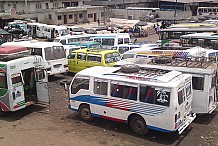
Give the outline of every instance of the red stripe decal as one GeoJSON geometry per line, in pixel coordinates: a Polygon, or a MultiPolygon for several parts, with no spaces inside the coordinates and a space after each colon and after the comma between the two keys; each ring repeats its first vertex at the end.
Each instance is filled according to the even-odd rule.
{"type": "Polygon", "coordinates": [[[113,121],[124,123],[126,121],[124,120],[123,120],[115,118],[103,116],[100,116],[100,118],[101,118],[113,121]]]}
{"type": "Polygon", "coordinates": [[[0,107],[1,107],[3,111],[10,111],[10,110],[6,105],[1,102],[0,103],[0,107]]]}
{"type": "Polygon", "coordinates": [[[16,105],[15,104],[14,109],[18,108],[18,105],[16,105]]]}

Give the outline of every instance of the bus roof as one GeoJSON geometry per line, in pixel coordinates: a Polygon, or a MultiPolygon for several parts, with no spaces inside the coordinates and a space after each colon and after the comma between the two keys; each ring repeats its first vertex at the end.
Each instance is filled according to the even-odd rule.
{"type": "Polygon", "coordinates": [[[29,47],[42,48],[48,47],[59,46],[64,46],[60,43],[56,42],[46,42],[32,41],[22,41],[18,42],[7,42],[2,44],[1,46],[16,46],[14,45],[19,46],[29,47]]]}
{"type": "Polygon", "coordinates": [[[181,39],[184,38],[189,38],[187,39],[192,38],[207,39],[218,39],[218,34],[216,33],[193,33],[195,34],[191,34],[183,35],[182,34],[181,39]]]}
{"type": "Polygon", "coordinates": [[[190,32],[188,31],[196,32],[194,31],[198,32],[217,32],[218,31],[218,27],[182,27],[184,28],[178,27],[180,28],[172,28],[162,29],[161,32],[190,32]]]}
{"type": "Polygon", "coordinates": [[[5,47],[0,47],[0,55],[3,55],[16,53],[26,51],[28,51],[27,48],[19,46],[7,46],[5,47]]]}
{"type": "Polygon", "coordinates": [[[180,76],[184,77],[181,72],[175,71],[170,71],[164,70],[158,69],[160,70],[148,69],[142,69],[138,72],[140,73],[124,73],[120,72],[120,67],[108,67],[97,66],[89,68],[88,68],[77,73],[77,75],[86,76],[90,76],[98,78],[113,80],[125,82],[131,82],[136,84],[138,83],[143,84],[147,84],[155,86],[169,87],[174,87],[178,85],[178,78],[176,78],[180,76]]]}
{"type": "Polygon", "coordinates": [[[216,24],[204,23],[182,23],[178,24],[174,24],[169,27],[170,28],[183,28],[186,27],[184,28],[188,27],[186,28],[191,27],[217,27],[217,25],[216,24]]]}
{"type": "Polygon", "coordinates": [[[85,48],[87,49],[80,49],[72,51],[73,52],[85,53],[90,52],[93,54],[106,53],[104,54],[110,53],[114,53],[112,52],[117,53],[119,52],[117,50],[113,50],[99,49],[89,49],[85,48]]]}

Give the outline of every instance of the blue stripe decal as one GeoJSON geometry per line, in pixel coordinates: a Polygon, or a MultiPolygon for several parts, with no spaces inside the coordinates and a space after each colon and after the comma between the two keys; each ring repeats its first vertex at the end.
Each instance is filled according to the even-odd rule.
{"type": "Polygon", "coordinates": [[[150,129],[162,132],[176,132],[174,131],[168,130],[156,127],[147,125],[147,128],[150,129]]]}
{"type": "Polygon", "coordinates": [[[117,109],[129,111],[135,113],[140,113],[138,114],[153,116],[158,115],[163,113],[167,108],[166,106],[162,106],[154,104],[145,103],[132,101],[133,100],[118,99],[120,98],[114,99],[116,98],[101,97],[86,95],[81,95],[73,98],[70,98],[70,100],[85,102],[87,103],[94,104],[102,106],[106,106],[112,108],[117,108],[117,109]]]}

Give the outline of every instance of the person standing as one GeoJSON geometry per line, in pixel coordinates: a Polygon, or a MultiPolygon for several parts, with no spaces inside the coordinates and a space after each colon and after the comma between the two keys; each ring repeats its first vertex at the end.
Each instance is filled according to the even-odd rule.
{"type": "Polygon", "coordinates": [[[98,22],[98,26],[100,26],[100,21],[98,17],[97,22],[98,22]]]}

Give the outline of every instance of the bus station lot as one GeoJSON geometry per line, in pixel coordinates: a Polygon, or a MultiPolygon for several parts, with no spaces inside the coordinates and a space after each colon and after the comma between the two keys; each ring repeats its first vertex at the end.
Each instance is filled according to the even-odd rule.
{"type": "Polygon", "coordinates": [[[11,113],[4,117],[0,117],[0,142],[2,146],[23,145],[21,146],[38,145],[60,145],[83,146],[96,146],[100,145],[111,146],[131,146],[154,145],[191,145],[195,146],[214,145],[218,145],[218,108],[211,115],[198,115],[197,117],[188,129],[187,129],[179,136],[175,133],[163,133],[154,131],[150,131],[148,135],[144,136],[135,135],[126,124],[109,121],[102,119],[96,119],[92,122],[84,122],[78,117],[77,113],[67,108],[68,104],[67,91],[65,91],[63,85],[60,85],[60,81],[67,79],[67,80],[71,80],[74,76],[61,74],[49,79],[49,87],[50,91],[49,94],[51,102],[50,101],[50,106],[44,106],[33,105],[17,112],[11,113]]]}

